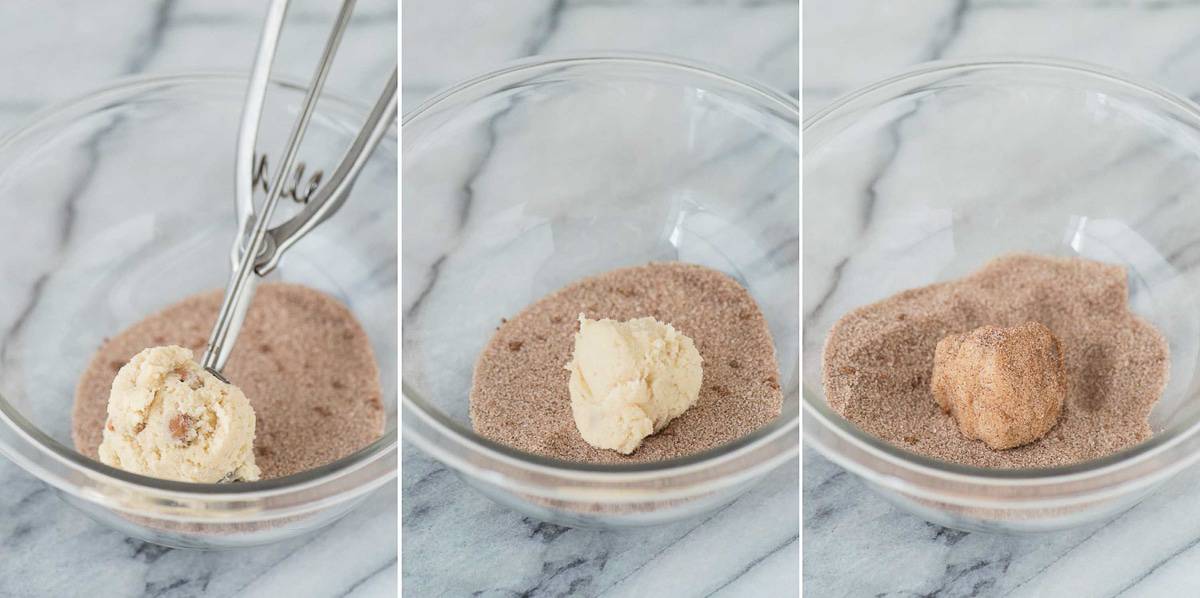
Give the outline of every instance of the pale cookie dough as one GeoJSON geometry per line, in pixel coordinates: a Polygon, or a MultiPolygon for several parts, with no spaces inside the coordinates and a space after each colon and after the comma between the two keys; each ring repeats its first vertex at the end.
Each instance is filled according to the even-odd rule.
{"type": "Polygon", "coordinates": [[[579,314],[579,331],[575,334],[573,358],[566,366],[570,372],[569,389],[573,416],[576,426],[584,440],[593,447],[630,454],[639,446],[644,438],[662,429],[696,403],[702,380],[702,359],[691,338],[679,332],[672,326],[647,317],[621,322],[608,319],[591,320],[579,314]]]}
{"type": "Polygon", "coordinates": [[[253,452],[256,418],[249,402],[240,389],[219,379],[196,363],[190,350],[177,346],[145,348],[119,370],[113,382],[107,408],[108,417],[99,449],[100,460],[108,465],[142,475],[185,482],[212,483],[224,481],[255,481],[260,475],[253,452]]]}
{"type": "Polygon", "coordinates": [[[990,449],[999,450],[1021,446],[1039,439],[1057,424],[1067,395],[1067,378],[1060,342],[1045,325],[1035,322],[1009,328],[984,326],[967,333],[948,336],[936,344],[931,384],[933,396],[943,411],[953,415],[962,434],[967,438],[982,440],[990,449]]]}

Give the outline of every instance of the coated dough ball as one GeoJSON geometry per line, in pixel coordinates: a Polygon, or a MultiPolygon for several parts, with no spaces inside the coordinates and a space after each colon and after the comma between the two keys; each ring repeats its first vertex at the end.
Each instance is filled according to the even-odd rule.
{"type": "Polygon", "coordinates": [[[984,326],[967,333],[947,336],[936,345],[931,385],[934,397],[941,409],[954,417],[962,434],[967,438],[981,440],[989,447],[996,450],[1013,448],[1036,441],[1055,426],[1061,414],[1067,391],[1067,380],[1060,343],[1047,327],[1039,323],[1032,322],[1009,328],[984,326]]]}

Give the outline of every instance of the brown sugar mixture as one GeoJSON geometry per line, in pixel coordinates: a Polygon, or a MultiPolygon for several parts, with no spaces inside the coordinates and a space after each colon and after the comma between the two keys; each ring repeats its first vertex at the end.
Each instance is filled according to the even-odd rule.
{"type": "Polygon", "coordinates": [[[775,419],[781,413],[782,399],[774,347],[765,319],[747,291],[727,275],[698,265],[670,262],[616,270],[577,281],[533,303],[510,320],[502,323],[477,360],[470,398],[470,415],[475,431],[488,439],[531,453],[574,462],[605,463],[658,461],[703,451],[742,437],[775,419]],[[703,383],[696,404],[658,433],[646,438],[638,449],[628,456],[587,445],[576,428],[571,411],[566,364],[571,358],[578,314],[594,319],[605,318],[620,320],[651,316],[691,337],[703,359],[703,383]]]}
{"type": "MultiPolygon", "coordinates": [[[[367,337],[351,313],[339,302],[315,290],[295,284],[269,283],[259,286],[223,375],[245,392],[256,414],[255,458],[264,479],[290,475],[332,462],[364,447],[382,435],[386,418],[377,365],[367,337]]],[[[97,460],[110,389],[117,370],[143,348],[173,344],[191,348],[199,360],[220,305],[223,292],[219,290],[191,296],[137,323],[106,341],[95,355],[78,383],[72,423],[75,448],[85,455],[97,460]]]]}
{"type": "Polygon", "coordinates": [[[1169,364],[1167,343],[1158,331],[1128,310],[1126,274],[1122,267],[1076,258],[1055,258],[1021,254],[997,258],[966,278],[903,292],[846,314],[830,329],[823,355],[823,384],[829,405],[864,431],[907,450],[938,459],[967,465],[995,468],[1026,468],[1059,466],[1097,458],[1137,444],[1152,435],[1147,416],[1166,385],[1169,364]],[[1067,374],[1067,396],[1057,425],[1037,441],[1009,450],[991,450],[982,441],[965,439],[951,416],[942,412],[931,393],[930,384],[936,344],[947,335],[964,333],[985,325],[1012,327],[1035,321],[1048,327],[1060,341],[1067,374]]]}

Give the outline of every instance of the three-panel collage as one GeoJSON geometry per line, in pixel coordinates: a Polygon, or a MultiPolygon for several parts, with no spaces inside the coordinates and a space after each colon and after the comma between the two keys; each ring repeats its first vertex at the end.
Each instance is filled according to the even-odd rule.
{"type": "Polygon", "coordinates": [[[838,597],[1200,597],[1200,215],[1188,201],[1200,199],[1200,2],[1189,0],[123,0],[0,1],[0,195],[0,598],[838,597]]]}

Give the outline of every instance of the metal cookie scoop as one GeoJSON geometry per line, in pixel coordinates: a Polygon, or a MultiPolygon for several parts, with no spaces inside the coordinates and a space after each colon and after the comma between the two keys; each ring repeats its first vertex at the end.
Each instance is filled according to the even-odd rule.
{"type": "Polygon", "coordinates": [[[270,227],[273,212],[283,192],[284,185],[296,162],[297,153],[354,7],[355,0],[344,0],[333,27],[274,176],[260,210],[256,211],[253,201],[254,155],[259,125],[271,70],[289,0],[272,0],[255,59],[239,130],[235,171],[235,193],[238,227],[231,253],[233,268],[220,310],[201,362],[202,366],[222,380],[220,372],[228,359],[259,281],[278,265],[281,255],[309,231],[333,214],[344,202],[367,159],[395,121],[397,112],[397,69],[393,68],[390,78],[358,134],[330,176],[311,193],[304,208],[293,217],[274,227],[270,227]]]}

